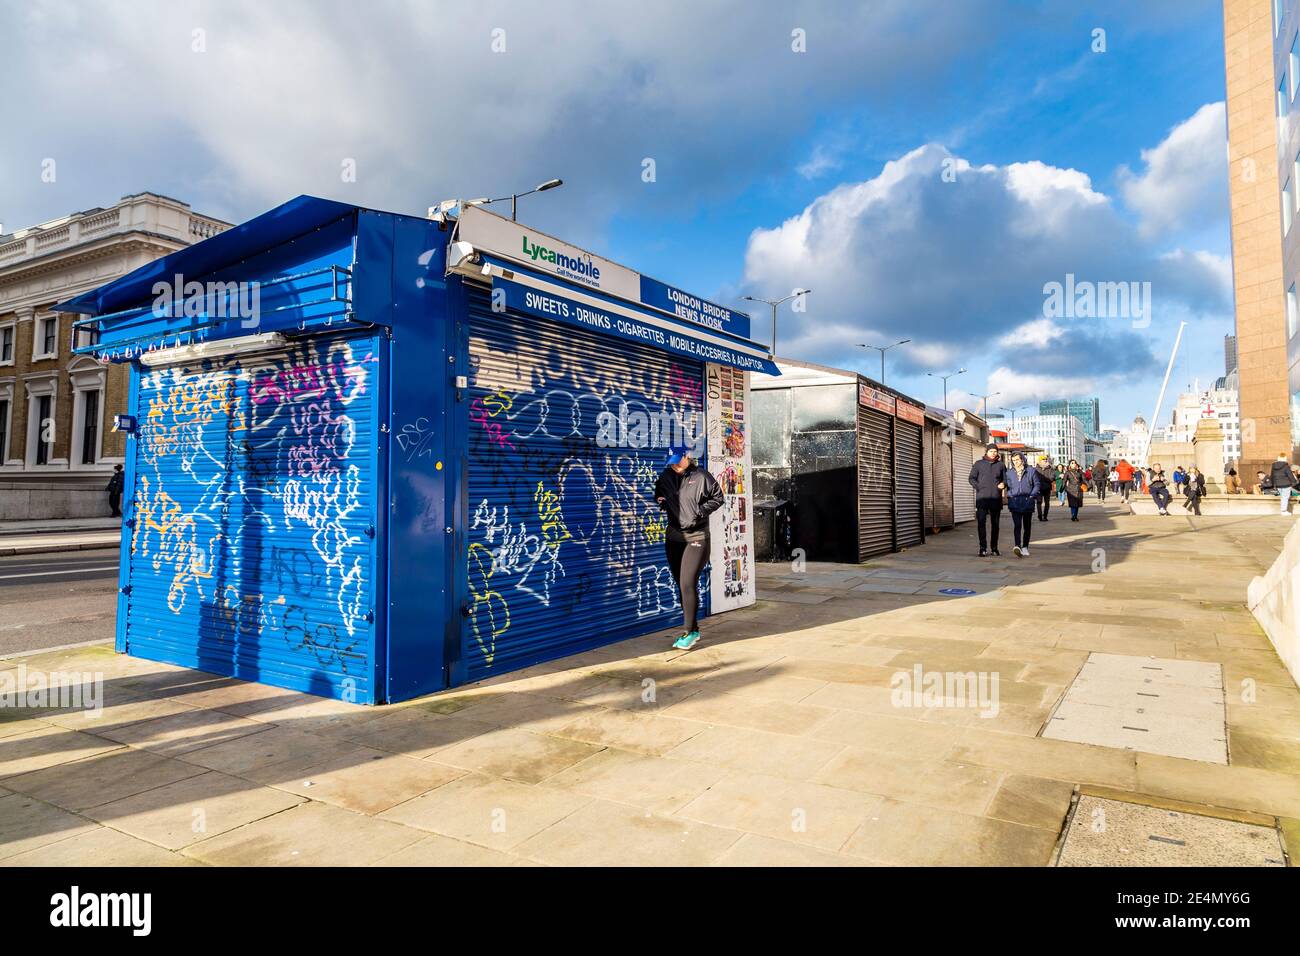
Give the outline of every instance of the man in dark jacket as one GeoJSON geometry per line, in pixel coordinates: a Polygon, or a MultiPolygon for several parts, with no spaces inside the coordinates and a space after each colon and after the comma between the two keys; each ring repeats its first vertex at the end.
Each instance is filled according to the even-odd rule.
{"type": "Polygon", "coordinates": [[[674,447],[670,452],[666,466],[656,482],[654,495],[659,506],[666,514],[667,526],[665,546],[669,566],[679,590],[684,619],[684,634],[673,643],[676,649],[690,650],[700,638],[697,621],[699,574],[708,560],[710,551],[709,517],[725,503],[722,491],[712,474],[694,464],[686,447],[674,447]]]}
{"type": "Polygon", "coordinates": [[[1047,521],[1050,508],[1050,502],[1055,492],[1054,487],[1056,471],[1048,456],[1044,455],[1040,457],[1036,470],[1039,475],[1041,486],[1041,492],[1037,500],[1037,513],[1039,521],[1047,521]]]}
{"type": "Polygon", "coordinates": [[[1297,483],[1295,473],[1286,453],[1280,453],[1276,461],[1272,464],[1269,479],[1272,487],[1280,497],[1280,510],[1283,515],[1288,513],[1289,500],[1297,483]]]}
{"type": "Polygon", "coordinates": [[[1107,461],[1103,459],[1097,462],[1093,467],[1092,474],[1094,489],[1099,500],[1105,501],[1109,482],[1109,466],[1107,461]]]}
{"type": "Polygon", "coordinates": [[[975,492],[977,525],[980,557],[986,556],[991,548],[992,555],[999,555],[998,547],[999,529],[1002,506],[1002,494],[1005,488],[1006,471],[995,444],[989,444],[986,449],[985,456],[973,464],[968,480],[975,492]],[[991,536],[986,533],[986,522],[991,522],[991,536]]]}
{"type": "Polygon", "coordinates": [[[123,466],[118,464],[105,488],[108,494],[111,511],[111,515],[115,517],[121,516],[120,506],[123,488],[123,466]]]}

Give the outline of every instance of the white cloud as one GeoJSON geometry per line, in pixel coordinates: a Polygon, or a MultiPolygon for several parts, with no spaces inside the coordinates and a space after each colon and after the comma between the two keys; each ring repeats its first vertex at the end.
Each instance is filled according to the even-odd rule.
{"type": "Polygon", "coordinates": [[[1204,227],[1226,221],[1228,198],[1226,122],[1225,104],[1221,101],[1204,105],[1191,117],[1174,127],[1160,144],[1141,153],[1144,168],[1137,173],[1125,166],[1118,171],[1119,188],[1125,203],[1140,215],[1142,234],[1147,237],[1166,236],[1183,229],[1204,227]]]}
{"type": "Polygon", "coordinates": [[[1156,322],[1168,312],[1223,317],[1230,307],[1231,284],[1222,258],[1199,252],[1162,253],[1129,224],[1084,173],[1036,162],[977,166],[931,143],[886,163],[875,178],[834,188],[779,225],[755,230],[748,241],[744,278],[746,288],[764,295],[781,294],[799,285],[814,288],[805,314],[782,313],[783,353],[843,365],[856,342],[909,337],[915,344],[891,352],[890,365],[912,373],[933,369],[935,356],[964,364],[999,347],[1019,349],[1038,375],[1062,375],[1057,364],[1090,369],[1133,368],[1150,353],[1143,340],[1133,336],[1131,318],[1100,319],[1067,335],[1043,322],[1044,284],[1073,275],[1079,282],[1151,282],[1156,322]],[[1081,354],[1068,354],[1072,342],[1081,354]]]}

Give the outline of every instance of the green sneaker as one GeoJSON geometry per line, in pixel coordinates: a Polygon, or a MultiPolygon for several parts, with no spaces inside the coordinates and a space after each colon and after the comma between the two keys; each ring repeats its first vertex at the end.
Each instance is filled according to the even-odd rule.
{"type": "Polygon", "coordinates": [[[699,641],[700,637],[699,631],[697,630],[684,634],[674,642],[673,646],[675,649],[688,650],[692,648],[699,641]]]}

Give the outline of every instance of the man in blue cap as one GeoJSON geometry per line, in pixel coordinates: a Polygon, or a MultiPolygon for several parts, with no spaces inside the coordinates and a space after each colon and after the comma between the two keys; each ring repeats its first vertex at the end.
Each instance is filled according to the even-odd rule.
{"type": "Polygon", "coordinates": [[[684,619],[684,633],[673,644],[676,649],[690,650],[698,641],[698,577],[710,554],[709,516],[724,504],[724,498],[720,486],[708,471],[697,466],[690,456],[691,449],[675,445],[670,451],[666,466],[656,482],[654,494],[659,507],[666,513],[667,527],[665,545],[669,566],[679,590],[684,619]]]}

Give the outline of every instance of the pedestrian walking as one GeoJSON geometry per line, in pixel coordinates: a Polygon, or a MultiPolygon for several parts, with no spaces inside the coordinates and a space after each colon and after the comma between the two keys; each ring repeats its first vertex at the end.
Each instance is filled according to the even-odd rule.
{"type": "Polygon", "coordinates": [[[1185,475],[1186,499],[1183,509],[1191,511],[1195,515],[1201,515],[1200,502],[1206,492],[1205,479],[1198,467],[1192,466],[1185,475]]]}
{"type": "Polygon", "coordinates": [[[1157,505],[1159,515],[1168,515],[1167,508],[1172,498],[1168,488],[1168,481],[1162,466],[1158,463],[1154,463],[1149,470],[1148,483],[1150,495],[1157,505]]]}
{"type": "Polygon", "coordinates": [[[1099,500],[1104,502],[1106,500],[1109,482],[1109,465],[1105,459],[1101,459],[1093,466],[1093,486],[1099,500]]]}
{"type": "Polygon", "coordinates": [[[1065,489],[1065,470],[1064,466],[1058,464],[1056,469],[1055,486],[1057,496],[1058,504],[1064,506],[1066,500],[1065,489]]]}
{"type": "Polygon", "coordinates": [[[124,472],[122,464],[117,464],[111,477],[105,487],[108,497],[111,510],[111,516],[116,517],[121,516],[121,500],[124,482],[124,472]]]}
{"type": "Polygon", "coordinates": [[[1119,493],[1125,502],[1129,501],[1133,485],[1134,467],[1125,459],[1121,458],[1116,467],[1116,471],[1119,487],[1119,493]]]}
{"type": "Polygon", "coordinates": [[[1037,514],[1040,521],[1044,522],[1048,520],[1051,499],[1055,492],[1055,471],[1048,456],[1044,455],[1039,458],[1036,468],[1040,478],[1040,488],[1037,500],[1037,514]]]}
{"type": "Polygon", "coordinates": [[[998,555],[999,531],[1003,492],[1006,487],[1006,469],[999,456],[996,444],[988,444],[984,457],[973,464],[968,480],[975,492],[979,556],[998,555]],[[992,526],[986,530],[986,524],[992,526]]]}
{"type": "Polygon", "coordinates": [[[1064,480],[1066,501],[1070,509],[1071,521],[1078,521],[1079,512],[1083,504],[1083,496],[1086,491],[1086,482],[1084,478],[1083,471],[1076,460],[1071,460],[1066,468],[1064,480]]]}
{"type": "Polygon", "coordinates": [[[700,640],[697,617],[699,603],[698,579],[710,555],[709,519],[711,514],[724,504],[724,496],[716,480],[707,470],[699,468],[690,456],[690,448],[675,447],[670,450],[667,462],[656,483],[654,492],[657,503],[666,515],[665,549],[670,570],[677,585],[683,612],[684,633],[673,644],[673,648],[689,650],[700,640]]]}
{"type": "Polygon", "coordinates": [[[1013,521],[1014,555],[1018,557],[1029,556],[1029,548],[1035,505],[1043,493],[1042,478],[1036,470],[1030,469],[1022,451],[1012,454],[1012,468],[1006,473],[1007,503],[1013,521]]]}
{"type": "Polygon", "coordinates": [[[1289,514],[1289,501],[1297,482],[1297,477],[1286,453],[1279,453],[1276,461],[1272,464],[1269,476],[1269,482],[1280,498],[1280,514],[1289,514]]]}

